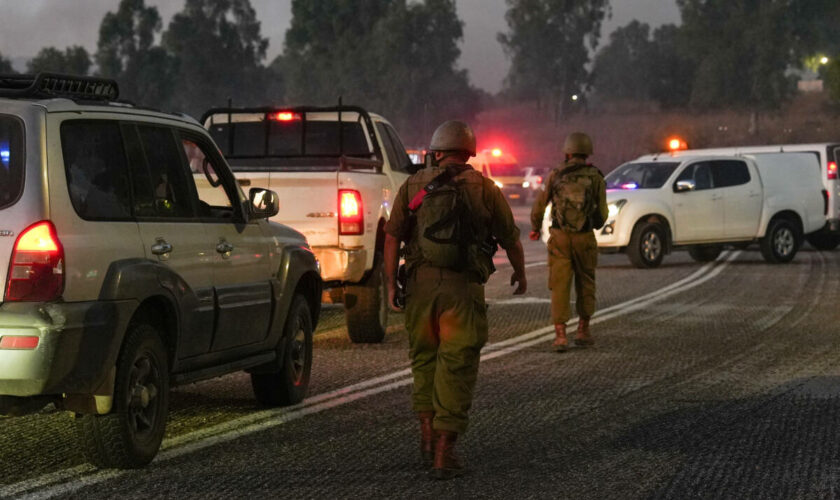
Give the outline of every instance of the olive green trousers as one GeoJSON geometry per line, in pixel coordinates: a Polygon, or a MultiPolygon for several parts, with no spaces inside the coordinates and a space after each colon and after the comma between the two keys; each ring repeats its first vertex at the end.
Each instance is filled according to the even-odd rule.
{"type": "Polygon", "coordinates": [[[487,341],[488,327],[483,285],[470,280],[463,274],[437,268],[423,266],[413,271],[407,289],[405,324],[409,335],[411,365],[414,381],[412,397],[413,409],[417,411],[435,411],[434,429],[462,433],[466,431],[468,423],[468,412],[471,406],[478,372],[481,349],[487,341]]]}
{"type": "Polygon", "coordinates": [[[574,279],[576,298],[576,309],[579,317],[588,319],[595,313],[596,289],[595,274],[598,258],[598,249],[594,233],[590,231],[581,233],[567,232],[552,227],[547,245],[549,273],[548,286],[551,291],[551,313],[554,324],[565,324],[571,316],[570,297],[572,280],[574,279]]]}

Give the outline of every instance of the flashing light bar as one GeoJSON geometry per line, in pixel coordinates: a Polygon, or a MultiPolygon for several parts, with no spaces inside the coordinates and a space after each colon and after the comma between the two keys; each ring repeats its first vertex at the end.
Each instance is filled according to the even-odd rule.
{"type": "Polygon", "coordinates": [[[271,118],[277,121],[282,121],[286,122],[300,119],[300,115],[295,114],[291,112],[283,111],[284,112],[279,112],[272,115],[271,114],[271,118]]]}
{"type": "Polygon", "coordinates": [[[493,148],[495,149],[492,149],[491,153],[493,157],[501,157],[502,155],[502,150],[498,148],[493,148]]]}

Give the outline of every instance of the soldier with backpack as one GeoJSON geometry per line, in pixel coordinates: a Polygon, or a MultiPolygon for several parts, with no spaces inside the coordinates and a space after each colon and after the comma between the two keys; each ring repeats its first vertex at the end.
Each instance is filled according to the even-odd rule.
{"type": "Polygon", "coordinates": [[[479,365],[480,351],[488,336],[487,312],[484,296],[484,284],[495,270],[492,259],[498,245],[505,249],[514,271],[509,283],[518,285],[514,294],[524,294],[527,286],[524,268],[524,254],[512,213],[503,195],[494,183],[465,163],[476,153],[476,141],[472,129],[464,122],[448,121],[439,126],[433,135],[430,146],[434,164],[414,174],[403,184],[395,198],[390,218],[385,228],[385,269],[391,307],[397,310],[397,273],[400,243],[404,241],[407,278],[405,305],[405,323],[409,336],[411,365],[414,382],[412,398],[413,408],[419,417],[421,430],[420,453],[436,479],[447,479],[461,474],[462,469],[454,451],[456,438],[466,430],[479,365]]]}
{"type": "Polygon", "coordinates": [[[540,239],[540,231],[547,203],[552,203],[550,236],[548,243],[549,288],[551,292],[551,313],[555,328],[555,339],[551,347],[560,353],[567,349],[566,324],[571,315],[570,304],[570,286],[574,277],[576,296],[576,307],[579,317],[575,345],[582,347],[594,344],[588,323],[595,310],[595,269],[597,265],[598,249],[593,230],[602,227],[608,215],[606,199],[606,186],[602,172],[586,161],[593,152],[592,140],[585,134],[577,132],[569,135],[564,142],[565,164],[553,170],[533,206],[531,214],[532,229],[530,239],[536,241],[540,239]]]}

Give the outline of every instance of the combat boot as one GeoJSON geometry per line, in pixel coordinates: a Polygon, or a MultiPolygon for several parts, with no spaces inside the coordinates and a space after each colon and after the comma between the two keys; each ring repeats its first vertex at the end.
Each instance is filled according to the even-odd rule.
{"type": "Polygon", "coordinates": [[[580,318],[578,324],[575,340],[575,345],[580,347],[584,347],[591,346],[595,343],[591,335],[589,325],[590,321],[589,318],[580,318]]]}
{"type": "Polygon", "coordinates": [[[555,339],[552,345],[552,349],[556,352],[566,352],[568,345],[566,334],[566,324],[555,324],[555,339]]]}
{"type": "Polygon", "coordinates": [[[433,464],[434,456],[434,438],[433,421],[435,413],[432,411],[423,411],[417,413],[420,423],[421,438],[420,443],[420,450],[422,459],[425,466],[430,466],[433,464]]]}
{"type": "Polygon", "coordinates": [[[432,475],[433,479],[444,480],[460,476],[463,474],[463,469],[456,456],[454,448],[457,437],[457,433],[449,431],[438,431],[435,445],[432,475]]]}

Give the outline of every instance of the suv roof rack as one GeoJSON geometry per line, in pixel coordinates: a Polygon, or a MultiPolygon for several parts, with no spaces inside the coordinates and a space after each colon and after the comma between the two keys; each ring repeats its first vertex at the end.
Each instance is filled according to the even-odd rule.
{"type": "Polygon", "coordinates": [[[72,99],[78,99],[104,101],[116,101],[119,95],[119,88],[117,82],[111,79],[50,73],[39,73],[35,75],[6,75],[0,74],[0,97],[17,98],[47,98],[64,97],[72,99]]]}

